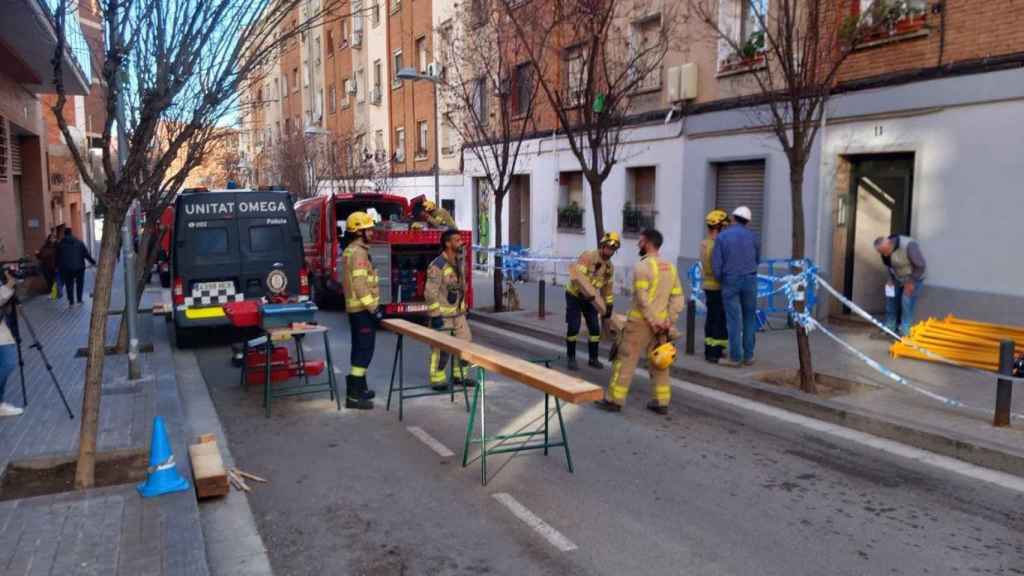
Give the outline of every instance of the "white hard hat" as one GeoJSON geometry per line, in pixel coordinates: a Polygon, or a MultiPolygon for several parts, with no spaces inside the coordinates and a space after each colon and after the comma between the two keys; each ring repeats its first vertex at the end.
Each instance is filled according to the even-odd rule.
{"type": "Polygon", "coordinates": [[[752,220],[752,215],[751,211],[748,207],[744,206],[740,206],[733,211],[731,215],[739,217],[749,222],[752,220]]]}

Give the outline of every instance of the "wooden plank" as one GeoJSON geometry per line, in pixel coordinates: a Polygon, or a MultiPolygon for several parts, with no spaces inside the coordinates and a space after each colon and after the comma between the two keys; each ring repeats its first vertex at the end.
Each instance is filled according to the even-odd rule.
{"type": "Polygon", "coordinates": [[[228,494],[229,490],[228,476],[217,444],[214,440],[213,442],[203,442],[189,446],[189,453],[192,465],[193,475],[197,495],[200,499],[228,494]]]}
{"type": "Polygon", "coordinates": [[[423,341],[432,346],[458,356],[469,363],[478,365],[489,371],[501,374],[563,400],[575,404],[603,399],[603,389],[589,382],[573,376],[567,375],[514,356],[474,343],[469,343],[439,331],[401,319],[386,319],[381,323],[386,329],[423,341]]]}
{"type": "Polygon", "coordinates": [[[327,327],[319,325],[305,324],[297,324],[290,327],[266,329],[266,331],[270,336],[272,341],[279,341],[291,339],[295,335],[300,335],[321,334],[328,331],[327,327]]]}

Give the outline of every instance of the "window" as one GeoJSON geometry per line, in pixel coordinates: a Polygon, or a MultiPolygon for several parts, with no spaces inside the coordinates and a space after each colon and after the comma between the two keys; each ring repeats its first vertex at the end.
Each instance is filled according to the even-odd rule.
{"type": "Polygon", "coordinates": [[[373,4],[371,8],[371,16],[372,24],[375,28],[380,22],[380,0],[373,0],[373,4]]]}
{"type": "Polygon", "coordinates": [[[854,16],[861,15],[864,24],[869,26],[877,24],[881,25],[893,23],[897,21],[924,15],[927,11],[927,0],[869,0],[853,0],[851,6],[854,16]]]}
{"type": "Polygon", "coordinates": [[[198,255],[215,254],[222,254],[228,252],[228,231],[224,228],[200,228],[196,229],[194,250],[194,254],[198,255]]]}
{"type": "Polygon", "coordinates": [[[285,121],[285,133],[286,135],[290,135],[292,131],[292,121],[290,118],[286,118],[285,121]]]}
{"type": "Polygon", "coordinates": [[[346,17],[341,20],[341,30],[340,47],[344,48],[349,45],[350,31],[349,21],[346,17]]]}
{"type": "Polygon", "coordinates": [[[570,106],[577,106],[582,104],[585,97],[587,72],[586,65],[587,60],[586,55],[586,51],[581,47],[575,47],[567,50],[564,63],[565,75],[565,79],[564,83],[566,91],[565,102],[570,106]]]}
{"type": "Polygon", "coordinates": [[[531,100],[533,93],[533,84],[532,69],[530,63],[525,63],[517,66],[515,70],[512,108],[515,115],[520,116],[526,115],[530,112],[531,100]]]}
{"type": "Polygon", "coordinates": [[[392,14],[393,13],[397,12],[401,7],[401,1],[399,0],[391,0],[390,10],[392,14]]]}
{"type": "Polygon", "coordinates": [[[278,251],[285,245],[282,233],[282,227],[279,225],[266,225],[262,226],[249,226],[249,243],[251,252],[271,252],[278,251]]]}
{"type": "Polygon", "coordinates": [[[375,152],[379,157],[383,157],[383,154],[386,150],[384,139],[384,130],[376,130],[374,140],[375,152]]]}
{"type": "Polygon", "coordinates": [[[262,105],[264,101],[262,88],[259,88],[257,92],[257,103],[261,105],[262,105]]]}
{"type": "Polygon", "coordinates": [[[279,93],[280,95],[279,86],[279,80],[278,78],[274,78],[274,89],[273,94],[272,96],[274,100],[278,100],[280,98],[279,93]]]}
{"type": "Polygon", "coordinates": [[[286,73],[281,76],[282,92],[282,97],[287,97],[288,93],[288,77],[286,73]]]}
{"type": "Polygon", "coordinates": [[[484,25],[487,20],[489,9],[489,4],[488,0],[470,0],[470,22],[473,27],[479,27],[484,25]]]}
{"type": "Polygon", "coordinates": [[[314,59],[318,67],[323,53],[322,48],[321,40],[319,36],[317,36],[314,43],[315,45],[314,59]]]}
{"type": "Polygon", "coordinates": [[[294,87],[293,92],[298,93],[300,88],[298,76],[298,67],[293,67],[292,74],[292,82],[294,87]]]}
{"type": "Polygon", "coordinates": [[[303,88],[309,88],[310,72],[310,64],[307,60],[306,62],[304,62],[302,67],[303,75],[303,88]]]}
{"type": "Polygon", "coordinates": [[[576,230],[583,230],[583,218],[584,214],[583,203],[583,177],[581,171],[567,171],[559,173],[559,197],[557,225],[559,229],[576,230]]]}
{"type": "Polygon", "coordinates": [[[331,114],[336,113],[336,89],[334,84],[330,84],[328,88],[328,109],[331,114]]]}
{"type": "Polygon", "coordinates": [[[342,107],[347,108],[350,106],[351,102],[350,96],[352,92],[352,79],[344,79],[343,84],[342,107]]]}
{"type": "Polygon", "coordinates": [[[647,228],[655,227],[655,195],[656,173],[655,167],[636,167],[627,169],[627,191],[626,200],[623,210],[623,232],[636,234],[647,228]]]}
{"type": "Polygon", "coordinates": [[[335,48],[334,43],[333,31],[329,28],[326,33],[327,50],[327,54],[328,58],[333,57],[335,48]]]}
{"type": "Polygon", "coordinates": [[[395,160],[399,162],[404,161],[405,153],[405,132],[404,128],[397,128],[395,135],[395,160]]]}
{"type": "Polygon", "coordinates": [[[441,132],[440,134],[441,140],[440,144],[441,148],[441,154],[447,156],[453,154],[452,135],[454,128],[450,118],[446,114],[441,123],[441,132]]]}
{"type": "Polygon", "coordinates": [[[662,38],[661,20],[660,15],[642,20],[633,24],[631,32],[631,47],[632,53],[630,59],[633,68],[631,72],[634,76],[630,79],[636,82],[635,91],[640,92],[657,90],[661,88],[661,66],[665,51],[665,44],[662,38]]]}
{"type": "Polygon", "coordinates": [[[475,82],[473,101],[473,107],[479,121],[483,123],[489,119],[488,98],[487,87],[488,83],[486,77],[480,77],[475,82]]]}
{"type": "Polygon", "coordinates": [[[276,140],[280,141],[282,136],[281,127],[280,121],[275,121],[276,140]]]}
{"type": "Polygon", "coordinates": [[[761,22],[765,19],[768,0],[741,0],[740,39],[743,43],[751,39],[754,35],[762,30],[761,22]]]}
{"type": "Polygon", "coordinates": [[[455,207],[455,199],[441,199],[441,207],[450,214],[454,216],[456,214],[455,207]]]}
{"type": "Polygon", "coordinates": [[[365,69],[359,68],[356,73],[355,85],[356,97],[356,101],[361,103],[365,101],[366,94],[365,87],[365,69]]]}
{"type": "Polygon", "coordinates": [[[427,155],[429,134],[428,121],[418,121],[418,137],[416,154],[417,158],[425,158],[427,155]]]}
{"type": "Polygon", "coordinates": [[[357,34],[361,35],[363,33],[364,25],[364,21],[362,0],[352,0],[351,4],[352,14],[352,28],[353,34],[357,34]]]}
{"type": "Polygon", "coordinates": [[[427,69],[428,61],[426,43],[426,36],[422,36],[416,40],[415,43],[417,58],[417,66],[420,73],[426,73],[427,69]]]}
{"type": "Polygon", "coordinates": [[[398,71],[403,67],[403,61],[402,52],[400,49],[393,52],[393,67],[394,75],[392,81],[392,88],[397,88],[402,85],[402,81],[397,76],[398,71]]]}
{"type": "Polygon", "coordinates": [[[373,66],[373,81],[374,93],[371,99],[375,104],[379,104],[382,96],[382,63],[379,59],[374,61],[373,66]]]}

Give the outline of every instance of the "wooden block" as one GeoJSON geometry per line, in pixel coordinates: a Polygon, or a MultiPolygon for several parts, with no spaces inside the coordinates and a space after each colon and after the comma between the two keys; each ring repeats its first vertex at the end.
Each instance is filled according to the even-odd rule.
{"type": "Polygon", "coordinates": [[[189,453],[192,465],[193,477],[198,499],[227,495],[230,489],[227,473],[216,441],[194,444],[189,447],[189,453]]]}

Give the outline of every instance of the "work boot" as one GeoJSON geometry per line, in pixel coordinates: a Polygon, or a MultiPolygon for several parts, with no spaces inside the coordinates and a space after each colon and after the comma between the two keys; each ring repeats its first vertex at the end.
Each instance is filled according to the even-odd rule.
{"type": "Polygon", "coordinates": [[[373,400],[363,397],[363,392],[358,381],[358,377],[348,375],[346,378],[346,394],[345,407],[349,409],[368,410],[373,409],[374,405],[373,400]]]}
{"type": "Polygon", "coordinates": [[[609,401],[605,399],[594,402],[596,407],[604,411],[615,413],[621,412],[622,408],[621,406],[615,403],[609,401]]]}
{"type": "Polygon", "coordinates": [[[374,390],[368,388],[367,379],[363,376],[358,378],[358,383],[361,394],[361,396],[365,399],[371,400],[375,398],[376,395],[374,390]]]}
{"type": "Polygon", "coordinates": [[[656,400],[650,400],[646,406],[647,409],[660,415],[668,415],[668,406],[664,406],[659,404],[656,400]]]}
{"type": "Polygon", "coordinates": [[[589,342],[589,360],[588,365],[594,368],[603,369],[603,364],[599,358],[599,342],[589,342]]]}
{"type": "Polygon", "coordinates": [[[566,348],[567,368],[572,371],[577,371],[579,368],[576,359],[576,342],[567,340],[566,344],[566,348]]]}

